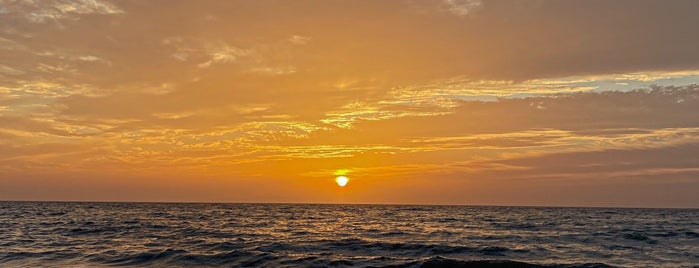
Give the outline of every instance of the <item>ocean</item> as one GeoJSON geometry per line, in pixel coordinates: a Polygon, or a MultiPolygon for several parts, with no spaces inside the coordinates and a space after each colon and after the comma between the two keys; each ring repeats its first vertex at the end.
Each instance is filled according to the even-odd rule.
{"type": "Polygon", "coordinates": [[[93,267],[116,266],[165,267],[699,267],[699,210],[685,209],[586,208],[444,206],[377,205],[262,204],[143,203],[0,202],[0,267],[93,267]]]}

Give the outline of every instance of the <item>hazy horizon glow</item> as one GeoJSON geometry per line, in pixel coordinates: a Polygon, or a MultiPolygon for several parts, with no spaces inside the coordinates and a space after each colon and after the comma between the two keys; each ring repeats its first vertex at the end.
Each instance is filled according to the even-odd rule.
{"type": "Polygon", "coordinates": [[[699,207],[699,38],[698,1],[585,1],[521,0],[369,1],[360,0],[288,1],[187,1],[85,0],[29,1],[0,0],[0,200],[200,201],[211,202],[409,203],[414,204],[699,207]],[[351,182],[339,188],[335,178],[345,175],[351,182]]]}

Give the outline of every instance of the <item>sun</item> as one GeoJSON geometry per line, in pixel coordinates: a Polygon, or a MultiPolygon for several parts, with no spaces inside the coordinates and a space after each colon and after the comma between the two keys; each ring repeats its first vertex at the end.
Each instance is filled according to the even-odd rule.
{"type": "Polygon", "coordinates": [[[347,177],[343,176],[338,176],[335,180],[337,184],[341,187],[345,187],[347,184],[349,180],[347,177]]]}

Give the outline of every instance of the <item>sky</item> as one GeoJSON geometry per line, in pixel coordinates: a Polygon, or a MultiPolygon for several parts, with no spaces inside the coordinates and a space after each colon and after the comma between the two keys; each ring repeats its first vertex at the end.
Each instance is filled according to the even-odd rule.
{"type": "Polygon", "coordinates": [[[0,0],[0,200],[366,203],[555,206],[699,207],[699,15],[699,1],[616,0],[445,0],[441,1],[399,0],[197,1],[175,0],[0,0]],[[338,175],[350,178],[346,187],[339,187],[334,180],[338,175]]]}

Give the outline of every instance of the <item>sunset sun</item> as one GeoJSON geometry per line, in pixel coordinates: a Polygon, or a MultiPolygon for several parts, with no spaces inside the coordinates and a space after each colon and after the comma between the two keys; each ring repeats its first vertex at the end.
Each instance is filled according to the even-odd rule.
{"type": "Polygon", "coordinates": [[[347,184],[349,180],[347,177],[343,176],[338,176],[335,180],[337,184],[341,187],[345,187],[347,184]]]}

